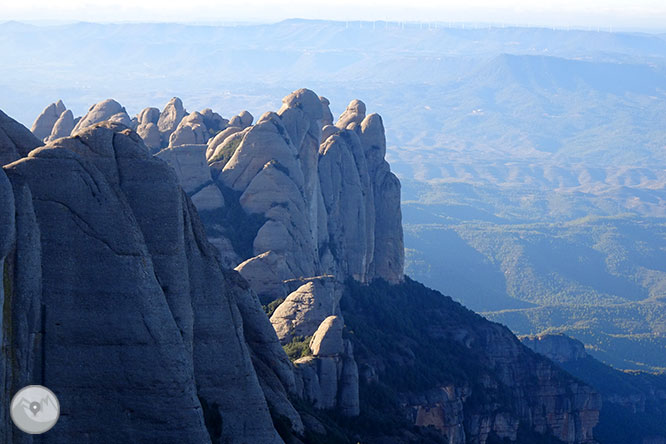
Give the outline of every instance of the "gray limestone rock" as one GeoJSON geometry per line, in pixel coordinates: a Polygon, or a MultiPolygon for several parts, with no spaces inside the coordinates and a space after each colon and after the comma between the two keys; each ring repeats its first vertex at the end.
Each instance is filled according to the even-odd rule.
{"type": "Polygon", "coordinates": [[[174,97],[167,103],[159,117],[157,124],[159,130],[162,137],[162,141],[163,145],[167,145],[171,135],[176,129],[181,121],[187,114],[183,106],[183,104],[180,98],[174,97]]]}
{"type": "Polygon", "coordinates": [[[385,161],[386,147],[385,132],[381,117],[375,113],[364,118],[360,125],[360,139],[364,149],[367,166],[374,193],[375,215],[375,249],[370,271],[371,278],[382,278],[391,283],[398,283],[404,281],[404,245],[400,202],[401,188],[400,181],[390,170],[389,164],[385,161]]]}
{"type": "Polygon", "coordinates": [[[361,101],[357,99],[353,99],[349,104],[344,112],[340,116],[338,120],[335,125],[336,126],[341,129],[348,129],[350,124],[360,124],[363,120],[365,118],[366,108],[365,104],[361,101]]]}
{"type": "Polygon", "coordinates": [[[159,151],[161,146],[161,136],[158,128],[156,124],[152,122],[146,123],[140,123],[137,127],[136,131],[143,140],[145,144],[151,153],[155,153],[159,151]]]}
{"type": "Polygon", "coordinates": [[[288,296],[276,309],[270,319],[280,341],[286,343],[290,342],[294,336],[312,336],[326,318],[332,315],[338,314],[341,294],[341,287],[332,276],[310,280],[302,285],[288,296]]]}
{"type": "Polygon", "coordinates": [[[81,118],[76,124],[72,131],[72,135],[86,128],[98,123],[108,120],[128,126],[130,126],[131,122],[130,119],[125,110],[118,102],[112,99],[107,99],[92,106],[86,115],[81,118]]]}
{"type": "Polygon", "coordinates": [[[192,201],[199,212],[212,211],[218,210],[224,207],[225,202],[222,194],[217,186],[212,183],[205,186],[201,189],[191,196],[192,201]]]}
{"type": "Polygon", "coordinates": [[[75,126],[73,114],[71,110],[67,110],[63,112],[55,123],[51,132],[49,136],[45,141],[47,142],[55,140],[59,138],[66,137],[70,135],[75,126]]]}
{"type": "Polygon", "coordinates": [[[82,130],[76,138],[61,139],[4,168],[16,191],[28,186],[40,235],[41,255],[43,291],[41,297],[45,327],[40,345],[47,360],[43,382],[58,394],[63,408],[59,425],[44,437],[44,442],[79,442],[92,439],[96,442],[142,442],[158,440],[164,442],[283,442],[275,432],[244,336],[242,317],[233,296],[226,292],[228,284],[190,201],[179,188],[177,177],[166,163],[150,156],[138,135],[110,122],[82,130]]]}
{"type": "Polygon", "coordinates": [[[336,407],[337,403],[337,397],[339,389],[339,377],[341,370],[341,363],[339,357],[322,356],[315,359],[320,390],[319,404],[315,406],[322,409],[331,409],[336,407]]]}
{"type": "Polygon", "coordinates": [[[324,143],[330,136],[335,134],[339,132],[339,129],[333,125],[329,124],[326,124],[322,129],[322,134],[321,143],[324,143]]]}
{"type": "Polygon", "coordinates": [[[331,248],[335,251],[339,271],[344,274],[362,282],[367,281],[368,269],[373,258],[375,217],[374,212],[374,197],[371,190],[364,158],[358,137],[351,131],[343,130],[341,134],[332,135],[321,145],[319,157],[319,174],[323,199],[327,212],[327,226],[331,248]]]}
{"type": "Polygon", "coordinates": [[[205,144],[208,140],[210,135],[204,121],[204,116],[197,112],[193,112],[182,119],[173,133],[169,136],[169,147],[192,144],[205,144]]]}
{"type": "Polygon", "coordinates": [[[219,178],[225,186],[240,191],[245,190],[254,177],[261,171],[268,162],[275,161],[282,169],[287,171],[290,178],[297,186],[302,187],[303,183],[303,173],[300,169],[296,158],[297,150],[291,142],[286,129],[279,116],[274,113],[265,113],[257,124],[245,133],[242,140],[232,156],[220,174],[219,178]]]}
{"type": "Polygon", "coordinates": [[[210,108],[206,108],[200,112],[203,117],[204,124],[206,128],[214,134],[219,132],[223,130],[228,126],[229,122],[227,119],[225,119],[219,114],[215,112],[210,108]]]}
{"type": "Polygon", "coordinates": [[[252,289],[256,292],[261,299],[270,301],[275,299],[284,298],[288,295],[284,281],[291,277],[291,272],[283,256],[271,251],[268,251],[244,261],[235,268],[250,284],[252,289]]]}
{"type": "Polygon", "coordinates": [[[148,123],[152,123],[156,125],[159,121],[160,113],[159,109],[152,107],[147,107],[142,110],[137,116],[137,125],[147,125],[148,123]]]}
{"type": "Polygon", "coordinates": [[[320,325],[310,341],[310,348],[314,356],[322,356],[320,357],[341,355],[344,350],[344,345],[342,337],[342,333],[344,326],[344,322],[340,316],[328,316],[320,325]]]}
{"type": "Polygon", "coordinates": [[[338,396],[337,406],[341,413],[346,416],[358,416],[360,412],[359,387],[359,376],[358,367],[353,355],[353,348],[350,340],[345,340],[345,352],[342,357],[342,369],[339,381],[340,390],[338,396]]]}
{"type": "Polygon", "coordinates": [[[196,145],[185,145],[167,148],[156,154],[157,157],[165,161],[174,169],[183,189],[191,196],[212,182],[210,170],[206,162],[205,155],[206,145],[200,144],[196,145]]]}
{"type": "Polygon", "coordinates": [[[333,125],[334,121],[333,120],[333,116],[330,109],[330,101],[326,98],[321,96],[319,97],[322,107],[322,126],[333,125]]]}
{"type": "Polygon", "coordinates": [[[7,164],[27,155],[31,151],[35,148],[42,145],[42,142],[38,139],[26,128],[15,120],[5,114],[0,109],[0,166],[7,164]]]}
{"type": "MultiPolygon", "coordinates": [[[[243,130],[239,127],[233,126],[229,126],[223,130],[214,137],[208,141],[208,147],[206,153],[206,159],[212,163],[225,159],[224,163],[218,168],[221,170],[232,155],[235,150],[235,147],[229,147],[227,143],[231,135],[235,134],[243,130]]],[[[237,143],[241,143],[239,139],[237,143]]]]}
{"type": "Polygon", "coordinates": [[[254,119],[251,113],[245,110],[238,115],[234,116],[230,121],[229,119],[228,125],[231,126],[240,127],[242,130],[252,125],[254,119]]]}
{"type": "Polygon", "coordinates": [[[50,135],[55,124],[61,115],[66,109],[62,101],[58,99],[58,102],[49,104],[37,118],[33,124],[31,131],[38,139],[43,141],[50,135]]]}
{"type": "Polygon", "coordinates": [[[522,337],[521,342],[537,353],[545,356],[555,362],[563,363],[576,361],[587,357],[588,355],[582,342],[562,334],[547,334],[543,335],[522,337]]]}

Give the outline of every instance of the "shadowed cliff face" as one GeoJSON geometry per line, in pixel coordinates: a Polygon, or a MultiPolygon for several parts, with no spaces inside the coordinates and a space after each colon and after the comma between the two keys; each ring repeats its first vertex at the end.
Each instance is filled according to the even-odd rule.
{"type": "Polygon", "coordinates": [[[371,432],[369,442],[384,442],[387,437],[398,443],[411,442],[400,431],[411,424],[423,427],[432,427],[443,435],[446,443],[542,442],[594,443],[593,430],[598,421],[601,398],[595,391],[528,349],[505,327],[488,321],[437,292],[407,278],[405,283],[395,286],[377,282],[365,288],[356,284],[350,284],[342,299],[342,311],[347,322],[348,336],[354,346],[361,377],[361,405],[369,406],[361,413],[360,424],[371,432]],[[391,403],[395,406],[393,411],[387,408],[391,403]]]}
{"type": "Polygon", "coordinates": [[[666,375],[641,372],[631,372],[621,371],[600,362],[587,353],[582,343],[565,335],[552,335],[551,334],[520,338],[523,343],[538,353],[547,357],[555,362],[562,368],[592,387],[600,393],[603,399],[603,404],[598,425],[595,430],[595,437],[601,442],[609,444],[642,444],[655,443],[660,444],[666,442],[666,375]]]}
{"type": "MultiPolygon", "coordinates": [[[[136,133],[110,122],[88,127],[73,137],[60,139],[3,168],[0,177],[3,228],[0,255],[4,261],[3,290],[4,299],[3,340],[10,350],[1,362],[9,379],[3,388],[3,407],[17,388],[29,382],[47,385],[59,396],[62,412],[58,425],[43,438],[45,442],[281,442],[270,417],[266,400],[252,363],[252,353],[243,335],[252,333],[263,346],[258,359],[272,349],[278,352],[271,360],[273,367],[288,363],[266,318],[253,319],[251,328],[243,329],[243,316],[259,305],[243,287],[222,272],[213,247],[208,243],[194,207],[183,192],[170,166],[152,156],[136,133]]],[[[3,429],[4,439],[11,440],[12,429],[3,429]]]]}

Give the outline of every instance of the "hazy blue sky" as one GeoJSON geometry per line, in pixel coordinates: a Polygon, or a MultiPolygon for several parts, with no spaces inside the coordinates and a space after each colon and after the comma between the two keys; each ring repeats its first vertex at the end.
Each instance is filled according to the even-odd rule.
{"type": "Polygon", "coordinates": [[[391,20],[463,22],[483,22],[559,26],[579,26],[627,28],[666,28],[666,2],[662,0],[563,0],[555,1],[509,0],[498,1],[478,0],[453,1],[443,0],[330,0],[326,1],[306,0],[248,0],[244,1],[186,0],[175,1],[163,0],[143,0],[134,2],[125,0],[22,0],[18,1],[0,1],[0,20],[79,20],[102,21],[177,21],[182,22],[275,21],[293,17],[347,20],[391,20]]]}

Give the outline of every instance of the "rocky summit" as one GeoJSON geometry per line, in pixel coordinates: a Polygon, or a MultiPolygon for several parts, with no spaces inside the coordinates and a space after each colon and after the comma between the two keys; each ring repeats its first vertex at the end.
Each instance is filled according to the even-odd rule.
{"type": "MultiPolygon", "coordinates": [[[[210,109],[188,113],[180,99],[174,98],[161,110],[150,106],[131,119],[123,106],[112,99],[93,105],[85,116],[77,117],[60,101],[46,107],[30,131],[0,112],[0,262],[3,272],[0,371],[0,413],[8,424],[7,403],[20,386],[43,383],[58,395],[62,408],[60,420],[39,442],[135,443],[440,443],[545,442],[592,443],[600,402],[599,394],[520,343],[507,329],[489,322],[405,277],[399,182],[386,160],[385,128],[379,114],[367,114],[365,103],[355,99],[335,122],[327,99],[303,88],[283,98],[281,109],[255,117],[246,111],[227,119],[210,109]]],[[[2,428],[0,442],[34,442],[15,428],[2,428]]]]}

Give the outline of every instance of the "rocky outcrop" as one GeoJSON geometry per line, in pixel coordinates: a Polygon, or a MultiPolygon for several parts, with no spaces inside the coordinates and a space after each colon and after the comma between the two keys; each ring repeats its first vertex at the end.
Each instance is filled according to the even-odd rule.
{"type": "Polygon", "coordinates": [[[160,150],[162,142],[160,132],[157,125],[160,117],[160,111],[156,108],[149,107],[142,110],[136,117],[136,131],[149,149],[151,153],[155,153],[160,150]]]}
{"type": "Polygon", "coordinates": [[[58,101],[47,106],[37,118],[33,124],[31,131],[39,140],[44,140],[51,135],[53,127],[62,114],[67,109],[61,100],[58,101]]]}
{"type": "Polygon", "coordinates": [[[91,107],[86,115],[80,119],[72,131],[72,135],[90,126],[107,120],[121,124],[129,127],[131,123],[130,119],[124,107],[116,101],[112,99],[107,99],[91,107]]]}
{"type": "Polygon", "coordinates": [[[157,125],[160,132],[163,145],[167,145],[171,135],[176,129],[180,123],[180,122],[187,114],[180,98],[174,97],[166,104],[158,120],[157,125]]]}
{"type": "Polygon", "coordinates": [[[314,334],[326,318],[339,313],[339,301],[341,296],[342,288],[333,276],[310,279],[286,297],[285,301],[280,304],[271,316],[270,320],[281,342],[288,343],[296,336],[308,337],[314,334]]]}
{"type": "Polygon", "coordinates": [[[50,135],[45,141],[46,142],[52,141],[60,138],[69,136],[73,130],[75,126],[75,122],[73,114],[71,110],[65,110],[60,116],[54,125],[50,135]]]}
{"type": "MultiPolygon", "coordinates": [[[[361,384],[374,393],[384,393],[382,404],[399,406],[398,413],[383,410],[389,422],[406,416],[417,426],[435,428],[448,443],[537,442],[553,437],[567,443],[594,443],[593,430],[598,422],[601,398],[597,392],[527,348],[505,327],[489,322],[446,297],[407,278],[404,283],[392,286],[385,282],[376,281],[368,287],[357,284],[349,284],[341,300],[341,312],[345,316],[346,328],[355,333],[349,335],[361,376],[361,384]]],[[[403,442],[397,436],[387,435],[387,442],[403,442]]]]}
{"type": "Polygon", "coordinates": [[[244,110],[238,115],[233,117],[229,120],[228,125],[232,127],[238,127],[244,129],[252,125],[254,118],[248,111],[244,110]]]}
{"type": "Polygon", "coordinates": [[[16,121],[0,111],[0,166],[9,163],[26,156],[32,150],[43,143],[38,139],[25,127],[16,121]]]}
{"type": "Polygon", "coordinates": [[[297,368],[298,386],[302,391],[301,395],[317,408],[326,409],[336,408],[340,413],[346,416],[356,416],[360,413],[359,392],[359,379],[358,368],[353,356],[353,350],[350,341],[341,339],[344,322],[340,316],[330,316],[323,321],[312,338],[310,344],[312,355],[300,359],[295,362],[297,368]]]}
{"type": "Polygon", "coordinates": [[[666,427],[645,426],[649,424],[666,424],[666,375],[640,372],[623,372],[606,365],[586,353],[582,342],[562,334],[543,334],[543,335],[522,337],[521,341],[531,349],[555,362],[562,368],[599,391],[603,399],[600,424],[594,432],[604,437],[603,442],[611,444],[666,442],[666,427]],[[616,422],[621,418],[621,428],[616,422]]]}
{"type": "Polygon", "coordinates": [[[190,144],[204,144],[208,141],[210,134],[209,134],[205,124],[203,115],[197,112],[193,112],[182,119],[173,133],[169,136],[169,146],[171,147],[190,144]]]}
{"type": "MultiPolygon", "coordinates": [[[[290,388],[295,385],[268,319],[257,317],[258,300],[246,297],[241,302],[237,281],[224,274],[206,237],[195,210],[168,164],[150,155],[138,135],[123,126],[107,123],[83,128],[76,137],[57,140],[6,166],[0,177],[0,216],[8,220],[1,224],[0,252],[3,262],[11,255],[11,270],[4,266],[3,297],[18,317],[10,331],[3,327],[3,340],[20,359],[2,362],[10,378],[46,384],[58,394],[63,408],[58,426],[42,438],[46,442],[147,442],[282,442],[273,426],[253,360],[273,363],[266,373],[290,388]],[[244,319],[251,319],[251,324],[246,331],[244,319]]],[[[3,392],[2,407],[9,401],[8,392],[3,392]]]]}
{"type": "Polygon", "coordinates": [[[584,344],[579,341],[562,334],[557,335],[553,334],[521,337],[522,343],[534,351],[546,357],[555,362],[562,363],[576,361],[590,356],[586,353],[584,344]]]}

